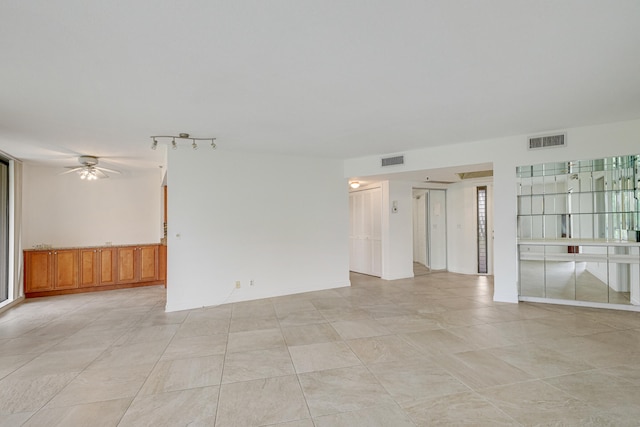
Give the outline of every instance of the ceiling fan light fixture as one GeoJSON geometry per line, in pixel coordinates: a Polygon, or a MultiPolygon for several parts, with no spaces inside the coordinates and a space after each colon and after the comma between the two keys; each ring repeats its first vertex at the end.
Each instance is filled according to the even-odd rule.
{"type": "Polygon", "coordinates": [[[83,155],[78,158],[79,166],[66,166],[68,171],[61,173],[61,175],[75,172],[79,175],[80,179],[89,181],[98,179],[109,178],[106,172],[115,174],[119,174],[122,172],[98,166],[99,161],[97,157],[93,156],[83,155]]]}

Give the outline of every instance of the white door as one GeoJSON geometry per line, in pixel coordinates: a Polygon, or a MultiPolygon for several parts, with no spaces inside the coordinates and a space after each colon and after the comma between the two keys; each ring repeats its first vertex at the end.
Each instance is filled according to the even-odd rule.
{"type": "Polygon", "coordinates": [[[376,188],[349,193],[350,207],[350,271],[381,277],[382,254],[381,247],[382,192],[380,188],[376,188]]]}

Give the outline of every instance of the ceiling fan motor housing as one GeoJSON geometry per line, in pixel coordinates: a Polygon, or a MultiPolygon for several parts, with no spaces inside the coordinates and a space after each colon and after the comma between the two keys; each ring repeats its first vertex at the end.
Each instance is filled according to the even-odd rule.
{"type": "Polygon", "coordinates": [[[97,157],[91,156],[80,156],[78,160],[80,164],[88,166],[94,166],[98,164],[98,161],[97,157]]]}

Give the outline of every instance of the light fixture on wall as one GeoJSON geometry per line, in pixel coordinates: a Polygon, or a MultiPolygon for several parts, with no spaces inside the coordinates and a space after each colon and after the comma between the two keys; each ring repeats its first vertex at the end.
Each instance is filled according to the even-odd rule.
{"type": "Polygon", "coordinates": [[[152,142],[151,147],[154,151],[157,147],[159,140],[161,141],[166,138],[171,140],[171,146],[174,150],[178,148],[178,142],[185,141],[191,141],[191,146],[194,150],[198,149],[197,141],[210,141],[212,150],[217,148],[217,147],[215,142],[216,138],[199,138],[190,136],[190,134],[186,133],[180,133],[176,136],[172,135],[161,135],[151,136],[152,142]]]}
{"type": "Polygon", "coordinates": [[[351,181],[349,184],[352,189],[356,189],[360,187],[360,185],[359,181],[351,181]]]}

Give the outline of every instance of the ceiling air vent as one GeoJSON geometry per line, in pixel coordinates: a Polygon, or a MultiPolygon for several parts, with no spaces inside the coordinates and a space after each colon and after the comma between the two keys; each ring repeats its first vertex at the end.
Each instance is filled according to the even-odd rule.
{"type": "Polygon", "coordinates": [[[542,136],[530,137],[528,141],[528,149],[539,149],[557,147],[562,147],[566,146],[566,134],[558,134],[554,135],[548,135],[542,136]]]}
{"type": "Polygon", "coordinates": [[[396,165],[400,165],[404,164],[404,157],[405,156],[401,155],[400,156],[396,156],[392,157],[384,158],[381,159],[381,165],[382,167],[396,165]]]}

